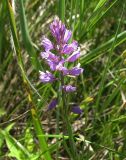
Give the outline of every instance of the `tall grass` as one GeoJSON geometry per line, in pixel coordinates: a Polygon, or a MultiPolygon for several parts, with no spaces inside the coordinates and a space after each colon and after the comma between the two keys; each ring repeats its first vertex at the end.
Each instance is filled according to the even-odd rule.
{"type": "Polygon", "coordinates": [[[126,74],[125,63],[126,19],[125,11],[126,7],[125,1],[111,0],[113,1],[105,0],[94,1],[84,0],[71,0],[67,1],[63,0],[54,1],[26,0],[28,1],[18,0],[13,1],[5,0],[1,0],[0,3],[0,88],[0,159],[7,160],[14,158],[18,160],[61,159],[65,158],[79,160],[87,160],[110,159],[122,160],[126,158],[125,131],[125,105],[126,99],[125,78],[126,74]],[[46,35],[50,36],[49,29],[49,25],[56,14],[65,23],[67,27],[73,31],[72,39],[79,40],[82,55],[79,61],[84,69],[84,74],[76,79],[77,93],[68,97],[69,101],[75,101],[80,104],[83,114],[79,116],[74,114],[64,115],[60,112],[61,102],[58,108],[51,111],[47,111],[47,107],[52,97],[61,97],[57,89],[59,86],[58,82],[53,85],[48,84],[44,85],[39,82],[39,70],[46,70],[46,66],[41,60],[39,55],[42,49],[40,43],[41,36],[46,35]],[[63,120],[67,122],[67,126],[63,124],[63,120]]]}

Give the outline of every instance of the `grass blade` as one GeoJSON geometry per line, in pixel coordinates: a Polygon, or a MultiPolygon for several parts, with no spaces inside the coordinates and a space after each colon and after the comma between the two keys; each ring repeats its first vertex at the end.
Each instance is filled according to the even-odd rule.
{"type": "Polygon", "coordinates": [[[65,0],[59,0],[58,9],[58,13],[59,17],[62,21],[63,23],[65,19],[65,0]]]}
{"type": "Polygon", "coordinates": [[[23,4],[23,0],[17,0],[19,7],[19,13],[20,23],[22,35],[23,41],[28,54],[29,54],[30,57],[33,65],[35,69],[40,70],[41,66],[39,60],[38,62],[37,54],[32,44],[32,43],[29,33],[27,24],[26,19],[25,12],[23,4]]]}
{"type": "MultiPolygon", "coordinates": [[[[83,65],[86,64],[88,64],[95,60],[102,55],[106,53],[105,52],[110,50],[112,45],[112,42],[113,44],[115,38],[113,38],[109,40],[97,48],[88,53],[84,56],[81,58],[81,61],[83,65]]],[[[117,37],[114,47],[115,48],[121,44],[126,41],[126,31],[125,31],[121,32],[121,33],[117,35],[117,37]]]]}
{"type": "MultiPolygon", "coordinates": [[[[13,10],[10,3],[8,2],[10,1],[6,1],[7,3],[9,16],[11,27],[12,35],[14,43],[14,44],[16,51],[18,59],[18,63],[20,67],[24,82],[25,86],[27,90],[30,103],[32,102],[31,96],[30,92],[31,93],[28,81],[27,80],[25,77],[26,77],[25,72],[23,65],[22,58],[21,60],[21,55],[19,43],[17,35],[16,25],[14,15],[13,10]]],[[[39,118],[37,116],[37,111],[34,105],[34,108],[31,108],[31,111],[34,125],[37,136],[38,136],[38,133],[42,135],[43,135],[42,127],[40,123],[39,118]]],[[[46,160],[51,160],[51,157],[49,151],[48,153],[48,149],[45,139],[42,137],[38,137],[41,149],[44,153],[45,150],[47,152],[43,154],[43,155],[46,160]]]]}

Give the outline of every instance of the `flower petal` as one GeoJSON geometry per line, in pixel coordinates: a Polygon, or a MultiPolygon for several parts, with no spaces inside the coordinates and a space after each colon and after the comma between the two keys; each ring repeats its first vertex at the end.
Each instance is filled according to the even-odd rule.
{"type": "Polygon", "coordinates": [[[45,51],[47,52],[41,52],[41,56],[43,59],[47,59],[57,63],[58,61],[59,63],[59,57],[49,51],[45,51]]]}
{"type": "Polygon", "coordinates": [[[47,38],[43,37],[41,44],[42,44],[42,45],[45,49],[45,51],[48,51],[54,48],[52,42],[47,38]]]}
{"type": "Polygon", "coordinates": [[[70,38],[71,38],[72,34],[72,32],[71,31],[66,29],[64,34],[63,43],[67,43],[70,38]]]}
{"type": "Polygon", "coordinates": [[[60,58],[54,54],[48,51],[49,52],[41,52],[41,57],[46,60],[46,62],[49,66],[52,71],[56,70],[56,66],[60,63],[59,59],[60,61],[60,58]]]}
{"type": "Polygon", "coordinates": [[[48,106],[48,110],[53,110],[51,109],[55,108],[58,103],[58,102],[57,98],[53,98],[55,99],[52,99],[48,106]]]}
{"type": "Polygon", "coordinates": [[[82,73],[84,69],[79,67],[80,66],[80,62],[79,64],[71,69],[69,69],[65,68],[63,71],[63,75],[69,75],[74,76],[78,76],[82,73]]]}
{"type": "Polygon", "coordinates": [[[63,58],[61,61],[60,60],[56,67],[56,70],[62,71],[65,67],[63,66],[65,61],[63,58]]]}
{"type": "Polygon", "coordinates": [[[70,44],[66,44],[64,45],[62,50],[61,53],[68,54],[69,54],[76,50],[78,46],[78,45],[77,41],[74,41],[70,44]]]}
{"type": "Polygon", "coordinates": [[[69,74],[69,70],[65,67],[64,66],[62,70],[63,74],[64,75],[68,75],[69,74]]]}
{"type": "Polygon", "coordinates": [[[80,68],[80,63],[78,63],[78,65],[69,70],[69,73],[67,74],[74,76],[78,76],[82,73],[84,69],[82,68],[80,68]]]}
{"type": "Polygon", "coordinates": [[[64,34],[65,34],[65,29],[66,31],[65,25],[59,20],[60,19],[56,17],[53,22],[52,22],[50,26],[50,30],[54,38],[56,38],[57,42],[58,43],[62,42],[64,34]]]}
{"type": "Polygon", "coordinates": [[[66,61],[71,62],[73,62],[77,60],[80,56],[80,52],[78,51],[74,52],[71,56],[68,57],[66,61]]]}
{"type": "Polygon", "coordinates": [[[40,77],[39,77],[41,82],[46,83],[50,83],[54,81],[55,80],[57,79],[53,76],[53,74],[47,71],[45,72],[47,73],[40,71],[40,77]]]}
{"type": "Polygon", "coordinates": [[[64,85],[66,86],[62,86],[63,90],[66,92],[72,92],[76,91],[76,87],[69,85],[64,85]]]}
{"type": "Polygon", "coordinates": [[[79,106],[73,106],[71,110],[73,113],[77,114],[81,114],[83,112],[80,108],[79,106]]]}
{"type": "Polygon", "coordinates": [[[48,59],[46,61],[52,71],[55,71],[56,69],[57,63],[54,62],[48,59]]]}

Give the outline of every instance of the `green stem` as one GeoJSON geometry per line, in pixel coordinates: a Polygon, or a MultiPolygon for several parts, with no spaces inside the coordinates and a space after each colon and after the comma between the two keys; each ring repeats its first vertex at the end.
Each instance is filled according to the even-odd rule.
{"type": "MultiPolygon", "coordinates": [[[[63,115],[66,114],[66,106],[67,108],[66,103],[66,98],[63,88],[62,90],[62,98],[63,106],[62,107],[63,111],[63,115]]],[[[64,86],[64,77],[61,73],[61,86],[64,86]]]]}
{"type": "MultiPolygon", "coordinates": [[[[73,136],[73,134],[70,122],[69,123],[68,114],[69,114],[68,111],[67,106],[68,108],[66,100],[66,96],[64,91],[62,88],[62,105],[63,103],[62,108],[62,113],[63,121],[64,125],[63,123],[64,127],[62,128],[67,127],[67,131],[69,136],[69,142],[72,150],[72,154],[74,159],[78,159],[78,157],[75,144],[73,136]]],[[[61,73],[61,86],[64,86],[64,77],[61,73]]]]}
{"type": "MultiPolygon", "coordinates": [[[[59,123],[60,119],[60,108],[59,107],[61,106],[60,103],[61,92],[60,91],[61,83],[59,83],[59,84],[58,88],[59,86],[58,91],[58,98],[59,106],[56,111],[56,125],[57,123],[56,131],[56,135],[60,135],[59,123]]],[[[56,153],[56,160],[58,160],[59,152],[59,147],[60,149],[59,145],[58,145],[57,145],[56,153]]],[[[58,144],[59,141],[59,139],[57,139],[57,143],[58,144]]]]}

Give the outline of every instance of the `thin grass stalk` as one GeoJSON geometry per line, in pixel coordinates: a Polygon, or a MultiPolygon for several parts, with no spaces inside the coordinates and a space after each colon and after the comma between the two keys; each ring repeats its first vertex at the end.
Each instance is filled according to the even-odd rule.
{"type": "Polygon", "coordinates": [[[26,81],[25,85],[26,84],[27,92],[28,96],[29,104],[31,104],[31,113],[33,121],[34,126],[39,142],[40,146],[42,150],[43,154],[42,154],[45,160],[51,160],[51,155],[49,153],[49,149],[45,140],[45,138],[41,138],[43,137],[40,135],[44,135],[44,131],[43,131],[41,122],[38,116],[39,115],[35,105],[33,101],[32,96],[30,89],[30,87],[29,89],[26,81]]]}
{"type": "MultiPolygon", "coordinates": [[[[95,60],[102,55],[105,54],[105,51],[109,51],[110,53],[110,49],[115,39],[115,37],[112,38],[100,46],[95,49],[94,49],[87,54],[81,58],[81,64],[83,65],[88,64],[95,60]]],[[[114,48],[118,46],[125,41],[126,41],[126,31],[125,31],[121,32],[121,33],[117,35],[117,38],[115,43],[114,48]]]]}
{"type": "Polygon", "coordinates": [[[20,23],[21,29],[22,35],[21,33],[24,44],[25,48],[31,59],[32,64],[36,70],[39,70],[41,67],[40,62],[38,60],[36,52],[33,46],[33,44],[31,38],[29,34],[27,23],[25,13],[23,2],[23,0],[17,0],[17,1],[19,5],[19,13],[20,23]]]}
{"type": "Polygon", "coordinates": [[[80,6],[80,12],[79,15],[80,13],[79,17],[80,15],[79,19],[80,17],[79,22],[79,35],[81,35],[82,29],[81,31],[83,23],[84,10],[85,0],[79,0],[80,4],[79,8],[80,6]]]}
{"type": "MultiPolygon", "coordinates": [[[[22,75],[24,83],[26,87],[26,91],[27,90],[30,103],[33,103],[33,101],[31,97],[31,92],[29,88],[30,88],[29,83],[28,83],[26,78],[24,77],[26,77],[26,73],[24,69],[23,61],[22,61],[20,48],[17,34],[16,24],[14,15],[12,7],[9,1],[6,0],[6,2],[8,9],[9,17],[11,28],[12,36],[14,44],[15,50],[17,57],[17,61],[21,70],[22,75]]],[[[45,134],[43,133],[42,126],[38,117],[37,110],[35,106],[36,105],[32,105],[31,111],[32,115],[32,119],[34,124],[35,131],[38,137],[39,141],[40,147],[43,153],[44,153],[43,156],[45,160],[51,160],[51,156],[48,150],[48,146],[45,140],[46,139],[40,136],[41,135],[45,134]]]]}
{"type": "Polygon", "coordinates": [[[100,87],[100,89],[98,93],[98,96],[96,102],[96,108],[98,109],[99,104],[100,100],[100,98],[102,94],[103,89],[106,78],[107,71],[109,67],[109,65],[111,61],[112,55],[114,48],[114,47],[116,43],[118,32],[121,24],[122,18],[124,11],[125,6],[124,6],[122,11],[121,14],[120,20],[118,24],[114,39],[110,52],[108,59],[108,61],[103,73],[102,79],[100,85],[99,89],[100,87]]]}
{"type": "Polygon", "coordinates": [[[69,26],[70,24],[71,28],[73,28],[72,23],[72,19],[74,7],[74,0],[71,0],[70,11],[70,21],[69,26]]]}
{"type": "Polygon", "coordinates": [[[63,23],[65,20],[65,0],[59,0],[58,3],[58,13],[59,17],[62,21],[63,23]]]}
{"type": "Polygon", "coordinates": [[[0,6],[1,7],[0,10],[0,65],[2,61],[2,52],[3,42],[3,38],[4,34],[3,36],[4,26],[4,20],[6,12],[5,13],[5,9],[6,5],[5,7],[5,1],[3,0],[2,1],[1,3],[3,4],[0,4],[1,5],[3,6],[0,6]]]}
{"type": "Polygon", "coordinates": [[[80,41],[83,41],[85,37],[88,33],[88,32],[92,31],[92,30],[95,26],[101,19],[102,18],[106,15],[109,10],[116,4],[117,0],[114,0],[107,9],[106,7],[105,9],[104,5],[97,9],[91,16],[87,21],[85,24],[84,29],[85,30],[87,31],[83,32],[83,34],[81,34],[80,39],[79,37],[80,41]]]}
{"type": "Polygon", "coordinates": [[[77,27],[76,27],[78,24],[77,19],[77,15],[78,11],[79,1],[77,0],[75,0],[75,13],[74,14],[75,18],[74,16],[73,29],[73,37],[75,32],[75,31],[77,27]]]}

